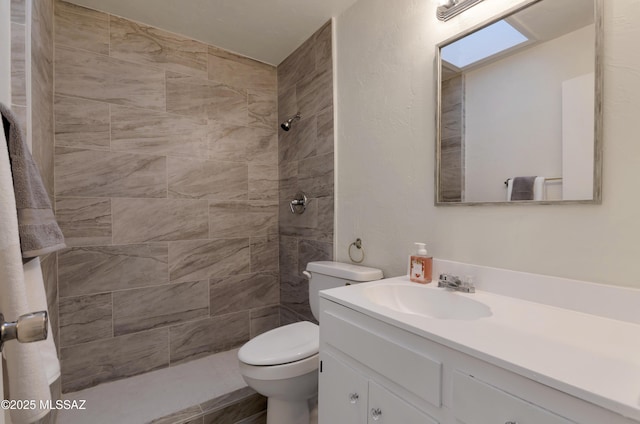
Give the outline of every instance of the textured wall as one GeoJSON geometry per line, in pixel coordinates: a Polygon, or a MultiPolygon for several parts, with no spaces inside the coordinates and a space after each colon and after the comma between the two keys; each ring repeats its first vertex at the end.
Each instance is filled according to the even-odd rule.
{"type": "Polygon", "coordinates": [[[360,0],[337,19],[337,83],[339,87],[337,145],[339,190],[336,237],[338,259],[346,259],[345,243],[360,235],[367,246],[368,263],[382,267],[388,276],[406,273],[406,255],[412,241],[426,241],[432,253],[439,258],[510,269],[640,288],[640,277],[632,272],[637,261],[637,241],[640,236],[640,202],[636,193],[639,174],[640,144],[635,141],[640,130],[640,85],[637,78],[640,67],[640,57],[634,54],[640,20],[640,2],[633,0],[604,0],[604,168],[602,205],[442,207],[433,207],[435,115],[434,53],[435,45],[522,1],[514,0],[498,2],[485,1],[444,24],[435,19],[436,0],[421,2],[403,0],[391,3],[381,0],[360,0]]]}
{"type": "Polygon", "coordinates": [[[64,2],[55,3],[55,190],[57,215],[70,248],[58,254],[60,341],[64,391],[69,391],[175,364],[237,346],[259,333],[279,325],[278,232],[278,157],[276,127],[276,68],[180,36],[64,2]]]}
{"type": "Polygon", "coordinates": [[[279,130],[278,148],[279,152],[280,246],[280,293],[283,310],[283,323],[294,321],[313,319],[310,310],[308,298],[308,282],[301,274],[309,261],[333,259],[334,178],[333,117],[332,32],[331,22],[328,22],[278,66],[278,122],[283,122],[300,111],[302,119],[294,123],[290,131],[279,130]],[[298,191],[305,192],[310,201],[305,212],[300,215],[293,215],[289,209],[289,203],[298,191]]]}

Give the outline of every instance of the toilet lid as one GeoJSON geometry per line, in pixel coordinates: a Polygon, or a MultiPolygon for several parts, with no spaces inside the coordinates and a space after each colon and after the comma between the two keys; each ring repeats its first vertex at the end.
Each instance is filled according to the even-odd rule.
{"type": "Polygon", "coordinates": [[[301,360],[317,354],[319,350],[319,326],[308,321],[304,321],[276,328],[260,335],[254,338],[242,346],[238,353],[239,360],[246,364],[259,366],[284,364],[301,360]]]}

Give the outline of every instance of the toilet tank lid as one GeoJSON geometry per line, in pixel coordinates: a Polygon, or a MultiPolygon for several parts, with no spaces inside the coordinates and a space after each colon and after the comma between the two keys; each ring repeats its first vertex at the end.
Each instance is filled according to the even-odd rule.
{"type": "Polygon", "coordinates": [[[309,262],[306,267],[307,271],[353,281],[373,281],[383,278],[383,272],[379,269],[331,261],[318,261],[316,262],[309,262]]]}
{"type": "Polygon", "coordinates": [[[239,360],[249,365],[264,366],[285,364],[301,360],[317,354],[319,350],[319,328],[316,324],[306,321],[302,321],[273,329],[257,336],[246,343],[241,347],[238,353],[239,360]]]}

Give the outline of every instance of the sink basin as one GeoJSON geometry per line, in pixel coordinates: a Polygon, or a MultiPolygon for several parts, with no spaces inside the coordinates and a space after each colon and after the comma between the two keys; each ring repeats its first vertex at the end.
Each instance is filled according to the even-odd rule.
{"type": "Polygon", "coordinates": [[[473,320],[493,315],[491,309],[486,305],[467,296],[459,293],[428,287],[416,285],[390,283],[376,285],[364,288],[364,294],[367,299],[376,304],[399,312],[439,319],[462,320],[473,320]]]}

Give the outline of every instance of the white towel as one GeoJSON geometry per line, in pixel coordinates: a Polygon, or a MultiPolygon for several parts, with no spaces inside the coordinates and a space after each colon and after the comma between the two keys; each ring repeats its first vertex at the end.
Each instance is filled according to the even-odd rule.
{"type": "MultiPolygon", "coordinates": [[[[536,177],[534,181],[534,185],[533,190],[534,194],[534,198],[533,200],[537,201],[541,201],[546,200],[546,177],[536,177]]],[[[511,201],[512,190],[513,186],[513,178],[509,178],[507,181],[507,198],[506,196],[507,201],[511,201]]]]}
{"type": "MultiPolygon", "coordinates": [[[[13,321],[23,314],[34,312],[30,307],[25,282],[19,238],[16,206],[7,146],[4,131],[0,131],[0,310],[4,315],[6,320],[13,321]]],[[[12,340],[4,344],[3,353],[7,361],[9,391],[11,399],[36,401],[36,409],[11,410],[11,419],[14,424],[31,423],[43,418],[50,410],[40,409],[39,400],[51,400],[47,377],[43,363],[40,346],[43,342],[24,344],[12,340]]]]}

